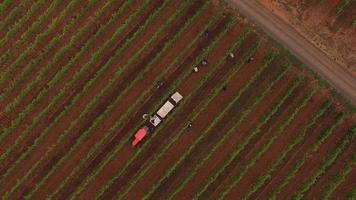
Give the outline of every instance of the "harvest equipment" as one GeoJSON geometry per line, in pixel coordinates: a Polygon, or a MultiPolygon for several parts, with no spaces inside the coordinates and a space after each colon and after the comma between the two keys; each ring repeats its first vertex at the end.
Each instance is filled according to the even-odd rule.
{"type": "Polygon", "coordinates": [[[132,146],[136,146],[149,132],[149,128],[146,126],[145,126],[141,128],[135,133],[135,138],[132,142],[132,146]]]}
{"type": "MultiPolygon", "coordinates": [[[[152,128],[157,127],[161,122],[174,108],[178,103],[180,101],[184,98],[183,97],[179,92],[175,92],[158,110],[153,116],[149,117],[149,123],[153,125],[155,127],[150,127],[152,128]]],[[[147,126],[145,126],[141,128],[135,133],[135,138],[132,142],[132,146],[136,146],[149,132],[149,127],[147,126]]],[[[146,114],[144,118],[148,117],[146,116],[146,114]]]]}

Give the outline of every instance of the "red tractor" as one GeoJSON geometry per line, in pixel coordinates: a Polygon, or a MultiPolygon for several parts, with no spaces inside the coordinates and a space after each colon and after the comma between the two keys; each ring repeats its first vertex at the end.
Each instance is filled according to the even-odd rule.
{"type": "Polygon", "coordinates": [[[141,128],[135,133],[135,138],[132,142],[132,146],[134,147],[149,133],[149,128],[146,126],[145,126],[141,128]]]}

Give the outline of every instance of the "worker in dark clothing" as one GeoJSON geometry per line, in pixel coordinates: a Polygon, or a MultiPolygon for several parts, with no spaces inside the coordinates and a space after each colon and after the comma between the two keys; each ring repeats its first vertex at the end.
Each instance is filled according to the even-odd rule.
{"type": "Polygon", "coordinates": [[[223,91],[226,91],[227,90],[227,86],[225,84],[222,88],[223,91]]]}
{"type": "Polygon", "coordinates": [[[189,122],[186,128],[187,132],[190,132],[192,128],[192,124],[193,123],[189,122]]]}
{"type": "Polygon", "coordinates": [[[205,30],[203,34],[205,36],[203,37],[208,37],[209,35],[209,31],[207,30],[205,30]]]}
{"type": "Polygon", "coordinates": [[[247,63],[249,63],[255,59],[252,57],[250,57],[247,61],[247,63]]]}
{"type": "Polygon", "coordinates": [[[163,81],[159,80],[156,85],[157,85],[157,89],[163,86],[163,81]]]}

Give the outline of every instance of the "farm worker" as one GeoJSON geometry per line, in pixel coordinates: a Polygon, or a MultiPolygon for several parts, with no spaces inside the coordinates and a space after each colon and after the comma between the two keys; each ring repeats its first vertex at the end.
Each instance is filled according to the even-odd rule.
{"type": "Polygon", "coordinates": [[[193,123],[189,122],[186,129],[188,133],[192,128],[192,124],[193,123]]]}
{"type": "Polygon", "coordinates": [[[163,87],[163,81],[159,80],[157,83],[157,89],[161,87],[162,85],[163,87]]]}
{"type": "Polygon", "coordinates": [[[223,91],[226,91],[227,90],[227,86],[225,84],[222,88],[223,91]]]}
{"type": "Polygon", "coordinates": [[[231,53],[233,52],[229,53],[230,58],[234,58],[235,57],[233,53],[231,53]]]}
{"type": "Polygon", "coordinates": [[[193,71],[196,72],[198,72],[198,67],[194,67],[193,71]]]}
{"type": "Polygon", "coordinates": [[[252,57],[250,57],[247,62],[248,63],[249,63],[255,59],[252,57]]]}
{"type": "Polygon", "coordinates": [[[210,36],[209,35],[209,31],[207,30],[205,30],[203,35],[206,37],[210,36]]]}
{"type": "Polygon", "coordinates": [[[209,62],[205,59],[202,61],[202,65],[207,65],[208,63],[209,62]]]}

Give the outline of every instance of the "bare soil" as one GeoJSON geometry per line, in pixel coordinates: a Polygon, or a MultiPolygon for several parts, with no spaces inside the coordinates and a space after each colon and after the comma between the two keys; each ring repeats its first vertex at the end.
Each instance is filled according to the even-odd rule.
{"type": "Polygon", "coordinates": [[[327,0],[322,3],[313,3],[313,1],[293,0],[259,0],[259,2],[272,12],[294,27],[297,31],[321,49],[332,58],[347,68],[352,75],[356,77],[356,53],[356,38],[353,36],[356,35],[356,29],[352,22],[356,17],[356,2],[352,1],[344,10],[341,14],[337,15],[336,11],[338,4],[342,1],[338,0],[327,0]]]}
{"type": "MultiPolygon", "coordinates": [[[[157,38],[130,63],[130,59],[140,50],[182,5],[182,1],[171,0],[153,21],[134,38],[151,14],[162,6],[165,0],[149,1],[148,7],[136,16],[128,26],[98,56],[77,80],[64,90],[65,85],[74,78],[75,73],[88,63],[91,57],[142,4],[145,0],[134,0],[127,10],[110,24],[109,19],[119,10],[125,1],[113,1],[96,21],[93,17],[94,13],[103,7],[106,1],[98,1],[89,8],[86,0],[75,8],[75,12],[65,17],[43,41],[27,54],[19,67],[0,87],[0,91],[5,91],[28,64],[38,57],[52,37],[62,33],[66,24],[74,22],[74,27],[66,32],[61,40],[48,54],[44,54],[39,63],[0,103],[0,110],[14,100],[47,64],[53,61],[55,53],[69,42],[71,37],[87,24],[89,28],[64,54],[34,86],[8,116],[0,115],[1,129],[9,127],[14,119],[40,94],[45,94],[30,112],[0,144],[0,155],[10,150],[0,163],[0,195],[12,199],[21,199],[30,193],[33,199],[43,199],[51,195],[56,199],[69,199],[78,191],[77,199],[89,199],[95,197],[101,190],[105,189],[99,199],[142,199],[191,147],[191,151],[157,187],[149,199],[168,199],[182,185],[182,190],[175,195],[174,199],[191,199],[199,190],[223,165],[239,145],[248,140],[247,144],[202,195],[201,199],[216,199],[274,134],[281,126],[284,121],[313,89],[317,91],[286,128],[274,139],[272,144],[245,173],[229,193],[227,199],[240,198],[249,191],[258,177],[267,172],[268,168],[292,142],[294,137],[302,130],[324,102],[332,98],[334,102],[306,133],[305,137],[290,151],[260,188],[250,196],[254,199],[262,199],[270,194],[295,164],[315,143],[327,128],[331,127],[343,112],[347,119],[332,132],[315,152],[311,153],[298,172],[277,195],[282,198],[289,198],[320,165],[324,157],[335,149],[347,130],[356,124],[354,114],[308,73],[297,68],[244,20],[229,10],[219,7],[219,1],[215,0],[189,25],[169,48],[164,48],[204,4],[204,0],[188,1],[189,5],[159,34],[157,38]],[[172,91],[179,91],[184,98],[161,124],[158,130],[141,116],[145,113],[151,114],[170,96],[172,91]],[[46,85],[60,71],[103,26],[108,26],[89,45],[89,50],[80,55],[51,89],[46,85]],[[145,125],[149,126],[150,134],[135,148],[130,143],[137,128],[145,125]],[[290,64],[290,69],[266,93],[259,103],[255,105],[243,120],[239,121],[241,116],[284,70],[290,64]],[[245,91],[240,92],[261,68],[271,52],[276,52],[276,58],[245,91]],[[282,104],[257,134],[250,138],[258,125],[278,102],[282,104]],[[305,78],[282,103],[281,98],[299,76],[305,78]],[[227,52],[247,30],[252,30],[239,47],[231,52],[227,52]],[[194,64],[210,45],[214,45],[206,55],[207,65],[194,64]],[[212,43],[236,17],[240,18],[216,43],[212,43]],[[32,128],[28,126],[49,105],[49,109],[32,128]],[[107,67],[92,85],[88,85],[103,66],[107,67]],[[55,96],[63,90],[64,96],[52,105],[55,96]],[[92,105],[88,103],[103,91],[102,96],[92,105]],[[251,49],[254,60],[244,61],[251,49]],[[197,171],[185,184],[181,185],[193,170],[197,171]],[[213,17],[217,17],[208,29],[204,28],[213,17]],[[121,53],[117,52],[126,42],[130,42],[121,53]],[[222,116],[211,128],[207,129],[218,116],[222,116]],[[163,82],[163,86],[157,87],[157,79],[163,82]],[[186,129],[189,121],[193,124],[190,130],[186,129]],[[193,67],[199,67],[197,74],[192,71],[193,67]],[[201,141],[193,146],[199,137],[201,141]],[[121,73],[113,78],[116,71],[121,73]],[[224,83],[230,75],[232,79],[224,83]],[[208,159],[211,150],[216,147],[208,159]],[[87,86],[86,92],[80,93],[87,86]],[[233,53],[233,58],[227,54],[233,53]],[[231,107],[226,108],[232,101],[231,107]],[[232,102],[240,94],[239,98],[232,102]]],[[[306,195],[313,200],[349,158],[353,150],[353,141],[306,195]]],[[[9,47],[12,54],[5,63],[4,67],[9,67],[48,25],[68,5],[67,1],[50,15],[30,37],[17,48],[9,47]]],[[[333,193],[334,197],[345,196],[354,185],[354,169],[333,193]]],[[[0,14],[0,19],[4,19],[13,8],[12,4],[5,12],[0,14]]],[[[31,18],[20,31],[25,32],[35,18],[31,18]]],[[[337,24],[340,28],[336,32],[346,29],[346,24],[337,24]]],[[[24,13],[29,5],[20,8],[24,13]]],[[[308,3],[307,8],[316,6],[308,3]]],[[[350,12],[346,10],[340,16],[350,12]]]]}

